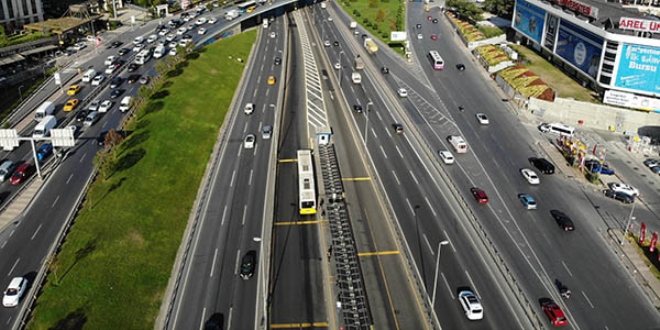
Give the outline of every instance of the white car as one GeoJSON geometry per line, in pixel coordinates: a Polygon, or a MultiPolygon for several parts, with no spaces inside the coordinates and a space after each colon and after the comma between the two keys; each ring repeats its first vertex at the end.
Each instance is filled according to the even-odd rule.
{"type": "Polygon", "coordinates": [[[418,34],[417,37],[417,39],[422,40],[423,39],[423,35],[422,34],[418,34]]]}
{"type": "Polygon", "coordinates": [[[105,73],[105,74],[110,75],[114,73],[117,69],[119,67],[114,66],[110,66],[106,68],[105,73]]]}
{"type": "Polygon", "coordinates": [[[208,19],[207,23],[210,24],[215,24],[217,21],[217,19],[213,17],[212,17],[208,19]]]}
{"type": "Polygon", "coordinates": [[[453,164],[455,161],[455,159],[453,155],[450,151],[444,150],[442,150],[438,152],[440,157],[444,163],[445,164],[453,164]]]}
{"type": "Polygon", "coordinates": [[[459,292],[458,299],[465,313],[466,317],[470,320],[479,320],[483,319],[483,308],[478,298],[472,291],[468,290],[464,290],[459,292]]]}
{"type": "Polygon", "coordinates": [[[143,43],[144,39],[144,37],[142,36],[137,36],[139,37],[135,37],[133,41],[133,45],[134,43],[135,45],[143,43]]]}
{"type": "Polygon", "coordinates": [[[153,34],[149,36],[147,40],[147,43],[152,43],[156,41],[157,41],[158,37],[158,35],[154,34],[153,34]]]}
{"type": "Polygon", "coordinates": [[[252,114],[254,111],[254,104],[252,103],[248,103],[245,105],[244,112],[247,116],[248,115],[252,114]]]}
{"type": "Polygon", "coordinates": [[[108,56],[104,62],[104,65],[107,66],[111,65],[116,57],[117,56],[108,56]]]}
{"type": "Polygon", "coordinates": [[[327,21],[330,22],[334,21],[333,20],[333,18],[332,17],[328,17],[327,21]]]}
{"type": "Polygon", "coordinates": [[[168,34],[169,33],[169,29],[165,28],[161,29],[158,33],[160,36],[164,36],[168,34]]]}
{"type": "Polygon", "coordinates": [[[178,43],[179,46],[184,47],[188,44],[188,40],[186,39],[181,39],[178,43]]]}
{"type": "Polygon", "coordinates": [[[324,46],[327,47],[329,47],[331,44],[329,40],[325,40],[324,42],[324,46]]]}
{"type": "Polygon", "coordinates": [[[404,98],[408,96],[407,90],[404,88],[400,88],[400,90],[399,88],[397,92],[399,96],[399,97],[404,98]]]}
{"type": "Polygon", "coordinates": [[[108,112],[111,108],[113,106],[113,102],[109,100],[104,100],[100,105],[98,111],[102,113],[108,112]]]}
{"type": "Polygon", "coordinates": [[[176,41],[173,41],[168,44],[168,48],[173,49],[177,47],[178,45],[176,41]]]}
{"type": "Polygon", "coordinates": [[[86,117],[83,122],[83,124],[85,127],[89,127],[95,124],[98,120],[100,118],[99,113],[100,112],[95,111],[91,111],[86,117]]]}
{"type": "Polygon", "coordinates": [[[170,42],[176,39],[176,36],[174,34],[170,33],[166,35],[166,40],[170,42]]]}
{"type": "Polygon", "coordinates": [[[477,112],[476,117],[479,123],[483,125],[487,125],[489,124],[489,120],[487,116],[483,113],[478,113],[477,112]]]}
{"type": "Polygon", "coordinates": [[[98,86],[105,80],[105,76],[101,75],[97,75],[92,81],[91,84],[94,86],[98,86]]]}
{"type": "Polygon", "coordinates": [[[171,48],[169,52],[168,51],[168,55],[172,56],[176,56],[177,55],[177,51],[176,48],[171,48]]]}
{"type": "Polygon", "coordinates": [[[3,307],[16,307],[19,303],[21,298],[24,294],[27,288],[28,280],[22,277],[13,278],[8,287],[4,292],[3,301],[3,307]]]}
{"type": "Polygon", "coordinates": [[[270,38],[276,38],[276,36],[277,36],[275,32],[272,32],[268,35],[270,35],[270,38]]]}
{"type": "Polygon", "coordinates": [[[207,18],[203,17],[202,17],[200,18],[196,21],[197,26],[198,25],[202,25],[206,23],[207,23],[207,18]]]}
{"type": "Polygon", "coordinates": [[[165,46],[168,42],[165,38],[161,38],[158,42],[159,45],[165,46]]]}
{"type": "Polygon", "coordinates": [[[254,134],[249,134],[245,137],[244,142],[244,148],[247,149],[253,149],[255,145],[256,139],[256,138],[254,134]]]}
{"type": "Polygon", "coordinates": [[[144,44],[137,44],[133,47],[132,51],[136,53],[140,52],[144,46],[144,44]]]}
{"type": "Polygon", "coordinates": [[[178,35],[182,35],[186,33],[187,32],[187,28],[184,26],[183,26],[179,28],[176,33],[178,35]]]}
{"type": "Polygon", "coordinates": [[[73,48],[74,49],[77,51],[79,51],[87,47],[84,43],[78,43],[74,45],[73,48]]]}
{"type": "Polygon", "coordinates": [[[536,173],[530,169],[526,168],[524,168],[520,170],[521,175],[524,177],[529,184],[536,185],[540,184],[540,179],[536,173]]]}
{"type": "Polygon", "coordinates": [[[609,185],[611,190],[615,191],[615,192],[619,191],[633,197],[635,197],[639,196],[639,190],[636,188],[626,184],[620,183],[610,183],[609,185]]]}
{"type": "Polygon", "coordinates": [[[97,111],[100,104],[100,101],[97,100],[93,100],[88,107],[88,110],[93,111],[97,111]]]}
{"type": "Polygon", "coordinates": [[[196,28],[197,28],[196,24],[194,23],[190,23],[188,26],[188,30],[191,31],[195,29],[196,28]]]}
{"type": "Polygon", "coordinates": [[[338,62],[334,64],[334,68],[338,70],[341,69],[341,64],[338,62]]]}
{"type": "Polygon", "coordinates": [[[204,28],[199,28],[198,30],[198,34],[200,35],[204,35],[206,33],[206,29],[204,28]]]}

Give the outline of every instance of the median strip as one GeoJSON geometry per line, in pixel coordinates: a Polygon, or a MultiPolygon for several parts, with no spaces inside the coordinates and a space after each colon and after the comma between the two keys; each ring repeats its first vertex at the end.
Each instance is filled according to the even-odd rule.
{"type": "Polygon", "coordinates": [[[397,255],[401,252],[397,250],[392,250],[394,251],[390,251],[372,252],[364,252],[358,253],[358,256],[361,257],[371,256],[388,255],[397,255]]]}

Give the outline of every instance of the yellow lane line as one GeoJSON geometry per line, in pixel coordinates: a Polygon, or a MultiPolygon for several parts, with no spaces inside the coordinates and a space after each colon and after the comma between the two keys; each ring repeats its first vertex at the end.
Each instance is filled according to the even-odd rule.
{"type": "Polygon", "coordinates": [[[279,159],[278,162],[281,163],[290,163],[297,162],[297,159],[279,159]]]}
{"type": "Polygon", "coordinates": [[[328,222],[328,220],[311,220],[309,221],[303,221],[283,222],[275,222],[275,226],[279,226],[298,225],[309,225],[323,223],[328,222]]]}
{"type": "Polygon", "coordinates": [[[369,181],[372,179],[369,177],[359,177],[355,178],[342,178],[342,181],[369,181]]]}
{"type": "Polygon", "coordinates": [[[366,252],[358,253],[358,257],[369,256],[390,255],[397,255],[401,252],[397,250],[393,250],[395,251],[390,251],[372,252],[366,252]]]}
{"type": "Polygon", "coordinates": [[[277,324],[270,324],[270,328],[273,329],[292,329],[313,328],[328,328],[330,323],[326,322],[314,322],[312,323],[306,322],[304,323],[299,323],[277,324]]]}

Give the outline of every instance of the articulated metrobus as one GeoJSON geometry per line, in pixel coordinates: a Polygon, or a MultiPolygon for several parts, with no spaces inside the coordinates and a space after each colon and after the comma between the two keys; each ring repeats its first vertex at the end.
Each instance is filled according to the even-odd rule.
{"type": "Polygon", "coordinates": [[[253,12],[256,8],[256,2],[254,1],[250,1],[239,4],[238,7],[237,5],[239,12],[244,13],[249,13],[253,12]]]}
{"type": "Polygon", "coordinates": [[[431,64],[435,70],[439,70],[444,69],[444,62],[442,58],[437,51],[433,50],[431,50],[428,55],[429,61],[430,59],[431,64]]]}
{"type": "Polygon", "coordinates": [[[314,172],[311,153],[311,150],[298,150],[297,154],[298,160],[299,193],[299,211],[300,215],[311,215],[316,214],[316,196],[314,178],[314,172]]]}

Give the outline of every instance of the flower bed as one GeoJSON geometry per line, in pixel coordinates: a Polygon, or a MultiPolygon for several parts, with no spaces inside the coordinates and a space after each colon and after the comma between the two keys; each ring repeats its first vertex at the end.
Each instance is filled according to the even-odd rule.
{"type": "Polygon", "coordinates": [[[554,91],[535,74],[526,68],[521,66],[515,66],[500,71],[498,74],[502,78],[517,91],[527,98],[531,97],[535,97],[539,99],[551,101],[554,99],[554,91]]]}
{"type": "Polygon", "coordinates": [[[491,45],[485,45],[476,48],[477,52],[484,58],[489,66],[494,66],[500,63],[511,60],[506,53],[498,47],[491,45]]]}
{"type": "Polygon", "coordinates": [[[486,39],[485,35],[474,26],[466,22],[460,20],[454,17],[450,17],[455,24],[458,28],[461,33],[465,38],[468,42],[472,42],[486,39]]]}

